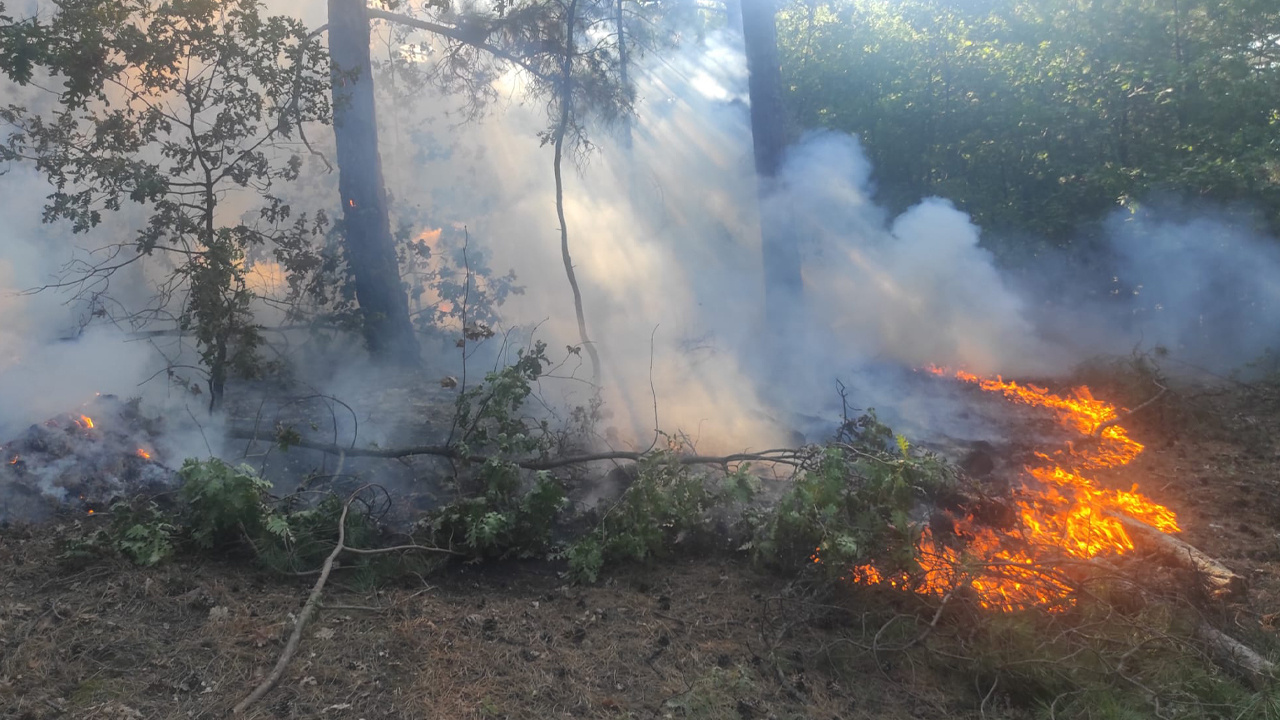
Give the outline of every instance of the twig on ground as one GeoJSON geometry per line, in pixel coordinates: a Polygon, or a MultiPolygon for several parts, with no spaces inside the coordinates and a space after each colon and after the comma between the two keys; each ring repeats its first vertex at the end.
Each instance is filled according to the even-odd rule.
{"type": "MultiPolygon", "coordinates": [[[[268,692],[279,680],[298,649],[304,629],[319,608],[319,602],[335,561],[345,547],[345,524],[352,501],[369,486],[365,484],[350,495],[343,506],[338,525],[338,540],[333,550],[326,559],[319,576],[297,620],[293,631],[273,670],[252,692],[233,708],[233,715],[242,715],[244,711],[268,692]]],[[[345,460],[345,456],[339,456],[339,473],[345,460]]]]}
{"type": "Polygon", "coordinates": [[[1116,425],[1130,417],[1137,412],[1151,405],[1157,401],[1167,392],[1168,388],[1153,380],[1153,383],[1159,388],[1159,392],[1151,398],[1121,415],[1100,424],[1095,428],[1092,434],[1095,438],[1100,437],[1105,430],[1116,425]]]}

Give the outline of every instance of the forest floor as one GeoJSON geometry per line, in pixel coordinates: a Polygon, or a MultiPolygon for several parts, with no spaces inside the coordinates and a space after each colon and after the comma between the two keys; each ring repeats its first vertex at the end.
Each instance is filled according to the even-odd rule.
{"type": "MultiPolygon", "coordinates": [[[[307,630],[300,650],[278,686],[247,713],[248,718],[549,718],[562,717],[709,718],[1034,718],[1038,712],[975,673],[873,649],[886,609],[884,595],[852,587],[822,594],[764,573],[737,559],[705,557],[611,572],[599,586],[568,586],[551,563],[512,563],[456,567],[441,575],[376,590],[352,586],[339,572],[328,585],[322,612],[307,630]]],[[[314,578],[273,577],[242,562],[186,558],[148,569],[112,562],[75,567],[58,560],[64,542],[90,532],[91,519],[68,518],[48,526],[0,528],[0,718],[30,720],[49,718],[223,718],[273,666],[314,578]]],[[[1147,493],[1176,510],[1185,529],[1183,537],[1250,580],[1248,597],[1217,609],[1237,637],[1274,656],[1280,605],[1280,396],[1276,386],[1230,386],[1178,397],[1134,417],[1130,433],[1148,448],[1126,471],[1147,493]]]]}

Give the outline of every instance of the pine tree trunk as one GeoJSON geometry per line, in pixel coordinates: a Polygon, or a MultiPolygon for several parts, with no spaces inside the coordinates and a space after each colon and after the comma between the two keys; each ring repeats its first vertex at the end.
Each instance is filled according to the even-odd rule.
{"type": "Polygon", "coordinates": [[[380,159],[370,53],[370,30],[365,0],[328,0],[330,57],[333,68],[334,125],[340,192],[345,224],[347,259],[355,281],[356,296],[363,316],[366,343],[374,357],[404,363],[417,363],[420,355],[409,314],[407,296],[401,282],[389,217],[380,159]]]}
{"type": "MultiPolygon", "coordinates": [[[[774,0],[740,0],[743,38],[749,74],[749,97],[755,162],[762,202],[774,193],[783,153],[789,141],[787,117],[783,103],[782,84],[777,44],[774,0]]],[[[802,294],[800,262],[793,226],[781,212],[783,208],[776,205],[772,208],[764,206],[761,219],[766,315],[772,325],[783,320],[796,310],[802,294]]]]}

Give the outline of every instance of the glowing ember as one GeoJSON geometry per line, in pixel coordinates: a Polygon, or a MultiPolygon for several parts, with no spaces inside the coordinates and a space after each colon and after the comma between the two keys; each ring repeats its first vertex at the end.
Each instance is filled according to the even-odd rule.
{"type": "Polygon", "coordinates": [[[149,460],[152,456],[149,452],[142,448],[136,450],[136,455],[141,458],[149,460]]]}
{"type": "MultiPolygon", "coordinates": [[[[1060,423],[1086,436],[1083,440],[1051,454],[1037,453],[1037,463],[1026,468],[1027,475],[1037,481],[1037,486],[1024,485],[1015,502],[1021,526],[1000,533],[965,517],[957,523],[956,533],[966,541],[964,553],[937,541],[926,527],[919,544],[920,572],[910,579],[904,574],[887,577],[870,564],[852,569],[851,578],[859,583],[888,585],[932,595],[947,595],[963,583],[971,587],[984,607],[1008,610],[1043,604],[1060,606],[1070,602],[1069,589],[1054,578],[1054,571],[1072,559],[1084,560],[1108,554],[1123,554],[1135,548],[1119,517],[1128,516],[1170,533],[1180,531],[1175,513],[1140,494],[1136,485],[1128,491],[1106,490],[1084,474],[1092,470],[1126,465],[1144,450],[1116,421],[1119,416],[1114,406],[1094,398],[1086,386],[1075,389],[1071,397],[1057,396],[1044,388],[996,379],[986,379],[958,370],[954,377],[1017,402],[1054,411],[1060,423]]],[[[949,374],[943,368],[929,367],[925,370],[936,375],[949,374]]]]}
{"type": "Polygon", "coordinates": [[[16,465],[19,461],[20,457],[19,455],[15,455],[10,459],[9,464],[12,465],[16,465]]]}
{"type": "Polygon", "coordinates": [[[78,424],[87,429],[91,429],[94,428],[94,424],[93,420],[89,417],[85,415],[81,415],[79,421],[78,419],[78,424]]]}
{"type": "Polygon", "coordinates": [[[93,515],[95,514],[95,510],[91,509],[90,508],[87,512],[88,515],[93,515]]]}

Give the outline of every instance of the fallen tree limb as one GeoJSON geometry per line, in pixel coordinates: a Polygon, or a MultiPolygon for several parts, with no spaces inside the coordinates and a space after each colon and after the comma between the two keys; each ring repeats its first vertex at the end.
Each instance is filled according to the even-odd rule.
{"type": "Polygon", "coordinates": [[[1202,551],[1179,539],[1142,522],[1126,516],[1115,514],[1134,539],[1177,566],[1194,572],[1206,582],[1212,595],[1216,597],[1233,597],[1243,594],[1245,587],[1245,579],[1202,551]]]}
{"type": "MultiPolygon", "coordinates": [[[[355,448],[303,439],[292,439],[288,445],[334,454],[344,454],[351,457],[367,457],[395,459],[417,456],[432,456],[478,463],[483,463],[492,457],[476,454],[465,455],[452,445],[428,445],[397,448],[355,448]]],[[[779,448],[752,453],[740,453],[721,456],[689,455],[677,455],[674,460],[685,465],[726,465],[742,462],[764,462],[797,465],[808,455],[804,449],[779,448]]],[[[513,461],[517,466],[529,470],[546,470],[601,461],[619,460],[638,461],[645,457],[646,453],[630,451],[611,451],[564,457],[513,461]]],[[[247,429],[230,429],[228,436],[234,439],[269,441],[258,433],[247,429]]]]}
{"type": "Polygon", "coordinates": [[[1168,388],[1158,383],[1154,383],[1160,388],[1156,395],[1121,415],[1100,424],[1095,428],[1092,434],[1093,437],[1100,437],[1105,430],[1116,425],[1130,417],[1137,412],[1151,405],[1157,401],[1167,392],[1168,388]]]}
{"type": "Polygon", "coordinates": [[[1256,689],[1262,689],[1273,679],[1276,668],[1274,664],[1249,647],[1213,627],[1207,623],[1201,623],[1196,630],[1196,636],[1205,642],[1215,662],[1226,669],[1236,673],[1244,678],[1256,689]]]}
{"type": "Polygon", "coordinates": [[[345,523],[351,504],[359,494],[370,486],[364,485],[356,490],[344,503],[338,525],[338,538],[336,546],[326,559],[319,576],[297,620],[293,631],[273,670],[252,692],[233,708],[233,715],[241,715],[245,710],[269,691],[279,680],[298,649],[304,629],[318,610],[323,590],[337,558],[345,548],[345,523]]]}

